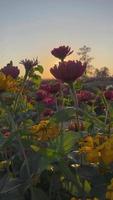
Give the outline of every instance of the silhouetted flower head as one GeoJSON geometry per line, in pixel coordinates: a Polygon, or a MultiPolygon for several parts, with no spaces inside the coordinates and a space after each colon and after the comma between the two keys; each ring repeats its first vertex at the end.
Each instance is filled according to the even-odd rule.
{"type": "Polygon", "coordinates": [[[21,71],[17,68],[19,67],[13,66],[13,62],[11,60],[11,62],[6,65],[8,66],[3,67],[1,70],[2,73],[6,76],[10,76],[15,79],[17,78],[20,72],[21,71]]]}
{"type": "Polygon", "coordinates": [[[38,65],[38,60],[36,59],[31,60],[27,59],[23,60],[19,63],[22,64],[23,64],[25,68],[26,71],[29,71],[30,70],[37,65],[38,65]]]}
{"type": "Polygon", "coordinates": [[[50,70],[51,74],[57,79],[67,83],[72,83],[81,76],[82,76],[86,69],[86,64],[83,64],[79,61],[69,61],[65,62],[60,62],[58,66],[56,65],[52,68],[50,70]]]}
{"type": "Polygon", "coordinates": [[[54,48],[51,52],[52,55],[58,58],[62,61],[68,56],[74,52],[70,50],[72,49],[68,46],[61,46],[57,48],[54,48]]]}

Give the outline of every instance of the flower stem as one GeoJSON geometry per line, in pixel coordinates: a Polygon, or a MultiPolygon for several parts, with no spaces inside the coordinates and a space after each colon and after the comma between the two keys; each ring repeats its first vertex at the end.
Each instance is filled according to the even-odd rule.
{"type": "MultiPolygon", "coordinates": [[[[72,99],[74,103],[74,106],[77,110],[78,106],[78,101],[76,92],[73,87],[73,83],[72,83],[68,85],[70,86],[70,92],[72,99]]],[[[79,130],[79,117],[76,109],[76,120],[78,128],[79,130]]]]}
{"type": "Polygon", "coordinates": [[[16,111],[17,105],[22,92],[23,92],[23,91],[25,84],[25,83],[27,79],[28,73],[26,73],[23,80],[22,85],[19,92],[18,93],[15,100],[14,107],[14,111],[16,111]]]}

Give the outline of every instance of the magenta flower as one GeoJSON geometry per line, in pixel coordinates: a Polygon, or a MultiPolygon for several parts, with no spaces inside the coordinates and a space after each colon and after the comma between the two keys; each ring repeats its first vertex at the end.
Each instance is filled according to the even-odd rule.
{"type": "Polygon", "coordinates": [[[19,63],[22,64],[23,64],[25,68],[26,71],[29,71],[30,70],[37,65],[38,65],[38,60],[36,59],[31,60],[27,59],[23,60],[19,63]]]}
{"type": "Polygon", "coordinates": [[[36,92],[36,101],[42,101],[45,97],[46,99],[47,93],[47,92],[43,90],[39,89],[41,90],[38,90],[37,94],[36,92]]]}
{"type": "Polygon", "coordinates": [[[19,67],[13,66],[13,62],[11,60],[11,62],[6,65],[8,66],[3,67],[1,70],[1,72],[5,74],[6,76],[10,76],[15,79],[17,78],[20,72],[21,71],[17,68],[19,67]]]}
{"type": "Polygon", "coordinates": [[[68,56],[74,52],[70,50],[72,49],[68,46],[61,46],[57,48],[54,48],[51,52],[52,55],[58,58],[62,61],[68,56]]]}
{"type": "Polygon", "coordinates": [[[113,90],[108,90],[104,92],[104,94],[105,98],[109,100],[113,100],[113,90]]]}
{"type": "Polygon", "coordinates": [[[52,68],[50,70],[51,74],[57,79],[67,83],[72,83],[81,76],[82,76],[86,69],[86,64],[83,64],[79,61],[69,61],[65,62],[60,62],[58,66],[56,65],[52,68]]]}
{"type": "Polygon", "coordinates": [[[55,104],[55,99],[54,98],[50,96],[51,97],[46,97],[41,101],[47,106],[51,106],[55,104]]]}

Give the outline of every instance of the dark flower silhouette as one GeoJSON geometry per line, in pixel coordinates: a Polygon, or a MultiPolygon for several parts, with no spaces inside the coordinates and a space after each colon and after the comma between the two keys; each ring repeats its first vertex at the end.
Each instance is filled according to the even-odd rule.
{"type": "Polygon", "coordinates": [[[31,60],[27,59],[23,60],[21,60],[20,64],[23,64],[26,70],[27,71],[31,70],[34,66],[38,65],[38,60],[36,59],[31,60]]]}
{"type": "Polygon", "coordinates": [[[58,58],[62,61],[64,61],[64,59],[68,56],[74,52],[70,50],[72,49],[68,46],[61,46],[57,48],[54,48],[51,52],[52,55],[58,58]]]}
{"type": "Polygon", "coordinates": [[[58,66],[56,65],[52,68],[50,70],[51,74],[57,79],[67,83],[72,83],[81,76],[82,76],[86,69],[86,64],[83,64],[79,61],[69,61],[65,62],[60,62],[58,66]]]}
{"type": "Polygon", "coordinates": [[[1,72],[5,74],[6,76],[10,76],[15,79],[17,78],[20,72],[21,71],[17,68],[19,67],[13,66],[13,62],[11,60],[10,63],[6,64],[8,65],[4,67],[1,69],[1,72]]]}

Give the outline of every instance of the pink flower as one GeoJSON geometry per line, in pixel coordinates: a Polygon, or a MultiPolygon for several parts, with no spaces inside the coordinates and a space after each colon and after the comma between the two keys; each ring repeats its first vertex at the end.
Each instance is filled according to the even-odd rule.
{"type": "Polygon", "coordinates": [[[51,52],[52,55],[58,58],[62,61],[66,58],[64,57],[66,57],[73,53],[74,52],[70,50],[72,49],[68,46],[61,46],[57,48],[54,48],[51,52]]]}
{"type": "Polygon", "coordinates": [[[104,94],[105,98],[109,100],[113,100],[113,90],[108,90],[104,92],[104,94]]]}
{"type": "Polygon", "coordinates": [[[79,61],[69,61],[65,62],[60,62],[58,66],[56,65],[52,68],[50,70],[51,74],[57,79],[67,83],[72,83],[81,76],[82,76],[86,69],[86,64],[83,64],[79,61]]]}

